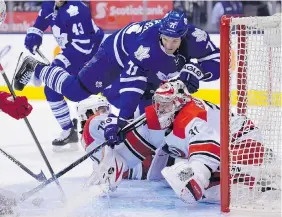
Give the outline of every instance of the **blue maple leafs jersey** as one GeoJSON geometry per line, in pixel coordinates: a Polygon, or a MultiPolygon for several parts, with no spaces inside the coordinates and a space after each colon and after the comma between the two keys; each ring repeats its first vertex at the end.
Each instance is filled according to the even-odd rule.
{"type": "Polygon", "coordinates": [[[80,62],[84,65],[96,52],[101,42],[104,35],[103,31],[98,27],[97,27],[92,19],[89,8],[85,4],[80,1],[66,1],[64,5],[59,8],[57,8],[54,1],[44,1],[42,5],[41,9],[35,22],[34,27],[44,31],[51,25],[52,32],[58,44],[62,50],[65,57],[69,60],[65,61],[63,60],[67,68],[68,64],[75,62],[79,65],[81,65],[80,62]]]}
{"type": "Polygon", "coordinates": [[[104,92],[110,103],[120,109],[119,116],[122,118],[127,119],[131,117],[144,94],[147,89],[156,89],[162,81],[169,79],[180,74],[181,68],[192,59],[198,59],[198,63],[201,65],[202,69],[212,73],[213,75],[212,79],[216,79],[219,75],[219,50],[210,40],[208,34],[204,31],[191,25],[186,36],[182,41],[181,45],[178,51],[173,55],[166,54],[160,40],[159,30],[160,24],[160,20],[153,20],[135,23],[132,23],[108,37],[105,41],[103,45],[106,52],[112,60],[112,62],[118,65],[120,69],[113,73],[111,77],[119,77],[119,79],[114,81],[104,92]]]}

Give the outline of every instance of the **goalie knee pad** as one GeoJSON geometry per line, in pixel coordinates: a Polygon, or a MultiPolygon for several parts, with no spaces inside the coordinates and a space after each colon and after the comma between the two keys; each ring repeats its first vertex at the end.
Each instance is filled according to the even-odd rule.
{"type": "Polygon", "coordinates": [[[190,162],[186,161],[181,161],[170,167],[167,167],[162,170],[162,174],[166,180],[170,185],[178,196],[185,202],[192,204],[201,199],[202,199],[206,187],[208,187],[209,181],[211,174],[210,170],[203,164],[201,162],[195,161],[190,162]]]}

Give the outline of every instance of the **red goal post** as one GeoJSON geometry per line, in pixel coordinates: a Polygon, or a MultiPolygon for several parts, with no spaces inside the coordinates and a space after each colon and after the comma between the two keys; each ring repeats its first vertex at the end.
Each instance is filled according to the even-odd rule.
{"type": "MultiPolygon", "coordinates": [[[[220,38],[220,80],[221,132],[221,209],[222,212],[228,212],[233,209],[277,212],[281,212],[281,177],[282,118],[282,103],[281,96],[282,91],[281,48],[281,14],[277,14],[269,17],[235,17],[225,16],[221,17],[220,38]],[[246,154],[245,152],[234,151],[234,137],[231,133],[230,128],[231,117],[233,114],[249,118],[259,130],[262,138],[261,143],[243,144],[251,153],[246,154]],[[280,199],[275,196],[268,196],[263,204],[261,196],[270,193],[269,195],[280,194],[280,199]],[[245,158],[244,165],[238,165],[233,159],[245,158]],[[248,165],[250,155],[255,159],[257,164],[248,165]],[[238,182],[235,185],[234,176],[240,177],[235,180],[244,180],[244,184],[238,182]],[[249,186],[245,186],[247,178],[249,186]],[[266,184],[260,180],[268,180],[266,184]],[[262,161],[260,161],[258,156],[260,156],[262,161]],[[268,158],[271,154],[272,158],[268,158]],[[245,178],[241,178],[244,174],[245,178]]],[[[245,129],[241,129],[243,134],[249,132],[244,132],[245,129]]]]}

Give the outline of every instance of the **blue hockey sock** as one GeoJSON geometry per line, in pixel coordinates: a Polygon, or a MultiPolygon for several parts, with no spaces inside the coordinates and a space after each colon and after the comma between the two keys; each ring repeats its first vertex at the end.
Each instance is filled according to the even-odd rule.
{"type": "Polygon", "coordinates": [[[48,101],[48,102],[55,117],[63,130],[65,130],[69,129],[73,126],[72,122],[70,118],[70,114],[68,106],[65,100],[63,100],[56,102],[52,102],[48,101]]]}
{"type": "Polygon", "coordinates": [[[69,75],[69,73],[62,68],[61,67],[51,66],[41,66],[38,64],[35,69],[35,77],[36,77],[42,80],[48,87],[52,89],[58,93],[62,93],[62,85],[64,81],[69,75]]]}

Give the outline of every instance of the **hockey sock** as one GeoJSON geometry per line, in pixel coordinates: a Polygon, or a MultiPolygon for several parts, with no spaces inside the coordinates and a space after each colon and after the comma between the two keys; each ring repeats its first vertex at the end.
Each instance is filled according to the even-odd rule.
{"type": "Polygon", "coordinates": [[[40,78],[48,87],[52,89],[58,93],[62,93],[62,84],[64,81],[69,75],[70,74],[63,69],[64,68],[53,66],[44,66],[44,67],[38,64],[35,69],[35,74],[36,78],[40,78]]]}
{"type": "Polygon", "coordinates": [[[70,112],[67,104],[65,100],[63,100],[56,102],[52,102],[48,101],[49,104],[53,113],[53,114],[57,120],[63,130],[65,130],[69,129],[73,126],[72,122],[70,118],[70,112]]]}

